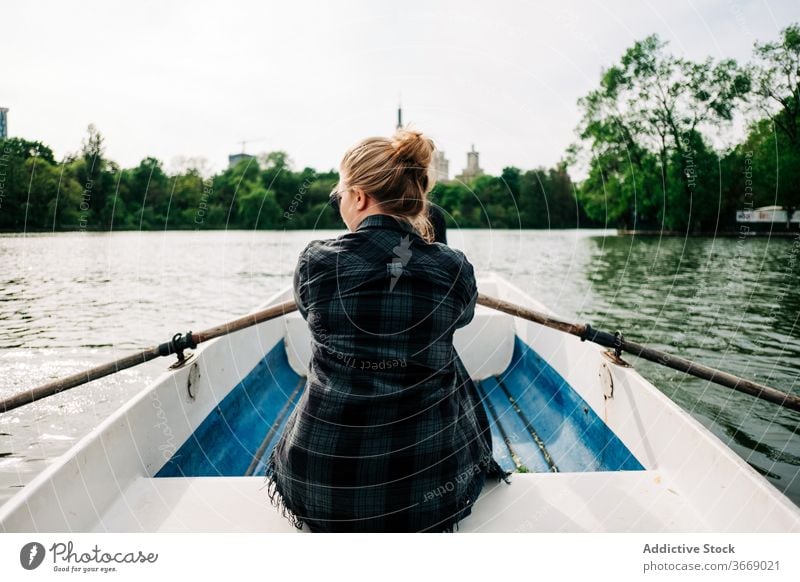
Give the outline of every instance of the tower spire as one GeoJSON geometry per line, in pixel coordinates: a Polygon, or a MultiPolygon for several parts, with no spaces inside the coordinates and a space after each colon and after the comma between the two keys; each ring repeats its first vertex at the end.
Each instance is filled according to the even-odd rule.
{"type": "Polygon", "coordinates": [[[396,129],[401,129],[402,127],[402,110],[401,97],[399,93],[398,95],[398,101],[397,120],[397,124],[396,129]]]}

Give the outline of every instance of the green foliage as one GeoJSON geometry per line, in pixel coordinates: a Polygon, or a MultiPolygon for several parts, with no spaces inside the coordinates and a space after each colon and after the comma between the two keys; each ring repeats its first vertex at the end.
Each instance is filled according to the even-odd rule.
{"type": "MultiPolygon", "coordinates": [[[[294,171],[287,153],[278,151],[243,161],[207,179],[192,167],[169,176],[159,159],[148,157],[132,168],[122,169],[104,157],[103,136],[91,125],[80,152],[57,164],[50,150],[41,144],[17,139],[4,141],[6,176],[0,206],[0,230],[35,230],[220,229],[343,229],[341,218],[328,206],[328,196],[340,178],[336,172],[318,172],[311,168],[294,171]]],[[[556,169],[524,172],[514,167],[505,168],[500,177],[484,175],[469,184],[439,183],[432,193],[432,200],[447,211],[450,225],[462,228],[560,228],[592,225],[576,202],[573,185],[564,166],[556,169]]]]}
{"type": "Polygon", "coordinates": [[[342,228],[341,220],[327,205],[328,194],[339,179],[335,172],[317,173],[309,167],[300,172],[291,172],[289,157],[283,152],[273,152],[258,160],[246,160],[211,177],[203,177],[197,169],[189,168],[169,176],[160,160],[148,156],[133,168],[123,169],[105,158],[102,135],[91,125],[80,151],[57,163],[51,150],[40,143],[13,138],[0,142],[0,229],[7,231],[169,229],[211,229],[342,228]]]}
{"type": "Polygon", "coordinates": [[[666,44],[654,35],[633,44],[617,63],[603,73],[598,88],[578,101],[583,116],[577,132],[581,140],[567,151],[570,164],[585,163],[589,175],[578,187],[578,200],[590,218],[606,225],[627,228],[676,230],[690,232],[711,231],[734,225],[735,210],[750,201],[753,206],[776,204],[796,208],[800,202],[800,193],[796,187],[800,174],[800,144],[797,137],[800,126],[800,28],[795,24],[783,30],[780,42],[755,45],[756,64],[741,68],[734,60],[693,62],[667,53],[666,44]],[[706,136],[716,134],[749,100],[768,118],[753,125],[744,143],[725,152],[713,151],[706,136]],[[747,180],[753,180],[753,195],[745,201],[747,180]]]}
{"type": "Polygon", "coordinates": [[[783,30],[779,42],[760,44],[756,42],[755,51],[757,62],[750,69],[754,87],[755,104],[778,128],[790,144],[797,148],[800,143],[800,27],[796,23],[783,30]]]}
{"type": "MultiPolygon", "coordinates": [[[[450,228],[566,228],[602,226],[699,232],[734,226],[735,209],[773,204],[800,208],[800,48],[800,26],[792,25],[783,30],[779,41],[755,45],[753,63],[742,68],[733,60],[695,62],[669,54],[666,44],[654,35],[635,43],[600,78],[598,87],[578,101],[582,116],[578,131],[579,141],[566,151],[565,161],[554,168],[525,170],[506,166],[500,176],[483,175],[466,184],[457,182],[437,183],[430,199],[444,209],[450,228]],[[747,105],[760,115],[742,143],[723,151],[715,151],[710,140],[747,105]],[[572,182],[566,166],[583,163],[587,176],[579,185],[572,182]]],[[[12,137],[0,143],[0,229],[8,231],[39,230],[202,229],[295,229],[344,228],[341,219],[327,204],[328,195],[338,180],[338,173],[294,169],[287,153],[280,150],[249,159],[208,178],[192,167],[169,175],[159,160],[148,156],[135,167],[123,169],[105,157],[104,138],[90,125],[80,150],[57,163],[52,151],[42,143],[12,137]]]]}
{"type": "Polygon", "coordinates": [[[476,178],[468,184],[453,182],[436,184],[431,194],[431,201],[443,208],[450,228],[571,228],[596,226],[578,205],[573,184],[563,165],[557,168],[529,170],[523,173],[519,168],[505,167],[499,177],[484,175],[476,178]]]}

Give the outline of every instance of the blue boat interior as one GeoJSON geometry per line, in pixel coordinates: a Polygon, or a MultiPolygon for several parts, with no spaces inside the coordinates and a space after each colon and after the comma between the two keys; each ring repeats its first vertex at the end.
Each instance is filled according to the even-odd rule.
{"type": "MultiPolygon", "coordinates": [[[[643,466],[582,398],[547,362],[517,336],[511,362],[503,373],[476,383],[491,425],[494,457],[504,469],[516,472],[571,472],[644,470],[643,466]]],[[[287,360],[285,344],[281,341],[263,357],[250,373],[215,407],[194,432],[157,473],[155,477],[264,475],[265,462],[280,436],[305,387],[305,377],[297,374],[287,360]]]]}

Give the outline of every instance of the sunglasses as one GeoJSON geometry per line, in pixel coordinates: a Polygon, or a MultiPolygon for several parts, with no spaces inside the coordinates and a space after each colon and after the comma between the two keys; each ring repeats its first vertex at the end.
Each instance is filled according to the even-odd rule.
{"type": "Polygon", "coordinates": [[[338,190],[330,193],[328,202],[331,208],[333,208],[335,212],[340,212],[340,203],[341,197],[338,190]]]}

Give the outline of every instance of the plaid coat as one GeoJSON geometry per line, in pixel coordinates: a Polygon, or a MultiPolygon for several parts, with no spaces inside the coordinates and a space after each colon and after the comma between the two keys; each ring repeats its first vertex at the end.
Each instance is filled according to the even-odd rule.
{"type": "Polygon", "coordinates": [[[453,332],[472,321],[478,294],[473,268],[462,252],[439,243],[426,243],[409,224],[387,215],[370,215],[353,231],[331,240],[313,240],[300,255],[294,278],[294,292],[299,311],[308,322],[312,340],[312,355],[305,389],[266,465],[269,498],[299,530],[305,521],[314,532],[395,532],[452,531],[458,521],[468,515],[488,476],[509,483],[508,475],[492,457],[492,439],[485,409],[452,343],[453,332]]]}

